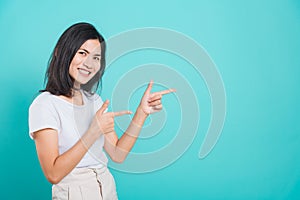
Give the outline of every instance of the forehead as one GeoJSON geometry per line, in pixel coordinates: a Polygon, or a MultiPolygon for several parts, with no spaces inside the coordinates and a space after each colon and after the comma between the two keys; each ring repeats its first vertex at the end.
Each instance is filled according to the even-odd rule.
{"type": "Polygon", "coordinates": [[[84,49],[91,53],[94,52],[100,53],[101,51],[100,44],[99,40],[95,39],[91,39],[89,40],[88,40],[84,43],[81,45],[80,49],[84,49]]]}

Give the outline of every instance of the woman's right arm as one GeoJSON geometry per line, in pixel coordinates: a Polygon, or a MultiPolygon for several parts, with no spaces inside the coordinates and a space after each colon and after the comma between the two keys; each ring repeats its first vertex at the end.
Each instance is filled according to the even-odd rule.
{"type": "MultiPolygon", "coordinates": [[[[59,156],[58,143],[58,132],[54,129],[47,128],[37,131],[33,134],[36,146],[39,161],[42,169],[46,177],[52,184],[56,184],[60,182],[64,177],[72,171],[81,160],[88,150],[98,138],[101,134],[105,134],[114,131],[114,116],[117,114],[112,112],[103,113],[107,109],[108,103],[104,103],[100,109],[97,112],[89,128],[85,134],[79,139],[77,143],[64,153],[59,156]]],[[[129,111],[122,111],[117,113],[118,115],[129,114],[129,111]]]]}
{"type": "Polygon", "coordinates": [[[45,175],[49,182],[53,184],[57,184],[59,182],[68,174],[73,170],[83,157],[87,151],[90,146],[95,142],[98,137],[97,134],[95,134],[89,129],[76,144],[63,154],[59,155],[58,146],[58,134],[56,130],[52,129],[44,129],[34,133],[34,138],[37,152],[40,164],[43,171],[45,175]]]}

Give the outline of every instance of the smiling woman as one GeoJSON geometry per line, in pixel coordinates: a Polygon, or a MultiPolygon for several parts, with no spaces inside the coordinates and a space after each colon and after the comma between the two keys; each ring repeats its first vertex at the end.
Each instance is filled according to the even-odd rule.
{"type": "Polygon", "coordinates": [[[118,199],[114,179],[107,167],[107,158],[103,151],[103,148],[114,162],[123,162],[132,148],[148,115],[152,113],[159,112],[162,108],[161,100],[163,95],[174,91],[173,89],[151,93],[153,82],[150,82],[125,133],[119,139],[114,129],[114,117],[132,113],[129,111],[107,112],[109,101],[103,102],[100,96],[95,93],[105,69],[105,40],[92,25],[87,23],[78,23],[67,29],[60,38],[52,54],[46,75],[47,81],[46,88],[34,100],[29,109],[29,130],[30,136],[35,142],[37,152],[41,167],[48,181],[53,184],[52,189],[52,198],[63,200],[70,199],[74,200],[81,199],[97,200],[102,199],[118,199]]]}

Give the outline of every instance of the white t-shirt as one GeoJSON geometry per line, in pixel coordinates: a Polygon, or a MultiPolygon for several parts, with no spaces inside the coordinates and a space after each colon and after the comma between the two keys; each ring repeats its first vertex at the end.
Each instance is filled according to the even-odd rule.
{"type": "MultiPolygon", "coordinates": [[[[57,130],[58,134],[58,146],[60,156],[74,145],[88,129],[93,118],[98,109],[102,106],[103,102],[100,96],[96,94],[88,96],[81,90],[83,98],[83,106],[75,105],[59,97],[48,92],[44,92],[36,97],[30,106],[29,111],[29,134],[32,139],[33,137],[33,133],[41,129],[50,128],[57,130]]],[[[100,168],[107,165],[107,158],[103,151],[104,137],[102,134],[98,139],[91,147],[76,167],[78,168],[83,167],[91,167],[100,168]]]]}

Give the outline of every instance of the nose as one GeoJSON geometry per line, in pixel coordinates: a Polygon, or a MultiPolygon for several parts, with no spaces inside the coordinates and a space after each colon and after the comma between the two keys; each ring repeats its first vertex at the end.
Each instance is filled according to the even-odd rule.
{"type": "Polygon", "coordinates": [[[89,69],[93,68],[92,67],[92,63],[89,58],[89,57],[85,59],[83,63],[83,65],[89,69]]]}
{"type": "Polygon", "coordinates": [[[93,67],[85,62],[82,64],[89,69],[90,69],[92,68],[93,67]]]}

